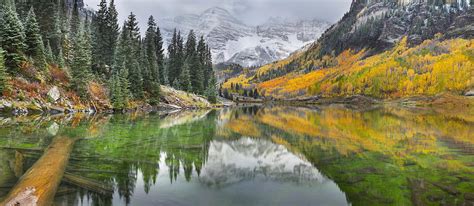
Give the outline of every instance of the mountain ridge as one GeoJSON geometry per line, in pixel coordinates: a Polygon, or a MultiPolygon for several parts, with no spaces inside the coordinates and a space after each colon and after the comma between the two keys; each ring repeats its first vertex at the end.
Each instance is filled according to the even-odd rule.
{"type": "Polygon", "coordinates": [[[259,90],[260,95],[269,98],[277,98],[309,96],[313,95],[330,97],[335,96],[365,95],[380,98],[397,98],[413,95],[434,95],[444,92],[453,92],[457,94],[463,94],[474,87],[469,78],[469,72],[472,72],[473,58],[473,46],[470,41],[474,36],[474,10],[470,1],[464,0],[443,2],[439,1],[363,0],[354,0],[349,11],[338,22],[333,25],[316,41],[285,59],[249,71],[244,70],[223,84],[221,92],[228,97],[243,96],[250,91],[259,90]],[[388,74],[397,73],[398,77],[380,76],[372,76],[381,70],[388,74]],[[447,73],[441,76],[445,68],[455,68],[458,73],[447,73]],[[455,87],[445,82],[446,77],[457,80],[455,87]],[[360,85],[355,85],[360,80],[360,85]]]}
{"type": "Polygon", "coordinates": [[[245,66],[253,66],[262,65],[288,57],[293,52],[317,39],[330,24],[319,20],[275,21],[268,21],[261,25],[253,26],[247,25],[232,15],[228,10],[218,7],[212,7],[199,14],[191,14],[179,16],[172,18],[161,19],[160,22],[165,41],[169,42],[175,27],[182,32],[187,32],[192,29],[199,35],[203,35],[209,43],[213,53],[214,63],[236,63],[245,66]]]}

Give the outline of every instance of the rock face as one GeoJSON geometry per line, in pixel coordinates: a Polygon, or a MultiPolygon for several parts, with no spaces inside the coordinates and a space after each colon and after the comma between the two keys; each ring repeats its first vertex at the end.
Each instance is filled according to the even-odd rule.
{"type": "Polygon", "coordinates": [[[53,102],[55,102],[59,100],[60,96],[60,92],[58,87],[57,86],[53,86],[49,91],[47,94],[48,94],[49,99],[53,102]]]}
{"type": "Polygon", "coordinates": [[[225,9],[216,7],[207,10],[198,15],[188,15],[160,20],[160,24],[164,37],[165,41],[170,42],[175,28],[186,34],[192,29],[199,35],[203,35],[208,42],[212,50],[214,63],[236,63],[245,66],[250,66],[261,65],[285,58],[298,49],[311,42],[316,40],[330,25],[326,22],[315,20],[311,20],[289,21],[277,18],[273,18],[263,25],[255,26],[249,26],[241,22],[225,9]]]}
{"type": "Polygon", "coordinates": [[[365,48],[369,48],[378,51],[390,48],[399,40],[406,35],[410,44],[418,44],[425,40],[434,38],[437,33],[444,34],[444,38],[453,38],[457,37],[470,38],[474,38],[474,11],[472,7],[473,1],[468,0],[446,1],[399,0],[353,0],[350,11],[337,23],[330,28],[318,41],[311,50],[315,51],[312,56],[320,57],[324,55],[335,53],[336,55],[347,49],[352,49],[359,50],[365,48]]]}

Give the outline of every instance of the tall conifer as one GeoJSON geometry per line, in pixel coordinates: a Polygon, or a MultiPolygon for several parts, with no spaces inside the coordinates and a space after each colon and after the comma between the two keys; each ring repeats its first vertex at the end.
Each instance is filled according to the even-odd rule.
{"type": "Polygon", "coordinates": [[[26,55],[30,56],[34,61],[36,66],[37,66],[44,69],[46,65],[45,49],[41,35],[39,26],[37,22],[33,7],[32,6],[28,13],[26,20],[25,28],[25,32],[26,40],[25,38],[26,50],[26,55]]]}

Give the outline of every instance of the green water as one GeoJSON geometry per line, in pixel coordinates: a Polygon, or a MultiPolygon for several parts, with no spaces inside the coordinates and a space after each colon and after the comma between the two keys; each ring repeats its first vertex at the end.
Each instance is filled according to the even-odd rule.
{"type": "Polygon", "coordinates": [[[25,117],[0,118],[0,158],[0,199],[5,196],[18,179],[41,155],[40,151],[14,149],[10,148],[46,148],[56,136],[78,137],[83,138],[75,144],[66,172],[82,176],[113,188],[114,192],[101,194],[71,185],[63,182],[55,200],[56,205],[329,205],[474,205],[474,114],[469,111],[463,111],[421,108],[412,109],[397,108],[352,109],[341,106],[312,108],[282,107],[247,107],[206,111],[190,111],[167,115],[138,115],[25,117]]]}

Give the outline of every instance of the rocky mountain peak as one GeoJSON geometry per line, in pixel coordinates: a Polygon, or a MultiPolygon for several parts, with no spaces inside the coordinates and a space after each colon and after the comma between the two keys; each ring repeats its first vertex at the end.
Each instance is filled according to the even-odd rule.
{"type": "Polygon", "coordinates": [[[166,41],[170,41],[174,28],[186,32],[193,30],[199,35],[204,36],[208,42],[212,50],[214,63],[236,63],[245,66],[254,66],[261,65],[285,58],[298,49],[311,42],[316,40],[324,31],[330,25],[326,22],[317,20],[285,20],[278,18],[269,19],[266,23],[256,26],[247,25],[232,15],[232,13],[221,7],[212,7],[199,14],[193,14],[180,16],[161,20],[162,30],[166,41]]]}
{"type": "Polygon", "coordinates": [[[431,39],[438,33],[443,33],[445,38],[458,37],[469,37],[474,35],[474,13],[471,0],[353,0],[350,11],[337,23],[330,28],[318,41],[314,46],[316,49],[311,49],[316,57],[320,57],[329,54],[338,54],[343,51],[348,49],[359,50],[365,48],[373,49],[374,52],[390,48],[403,37],[407,36],[410,44],[418,44],[427,39],[431,39]]]}

